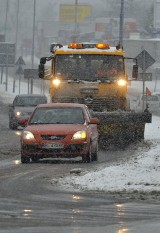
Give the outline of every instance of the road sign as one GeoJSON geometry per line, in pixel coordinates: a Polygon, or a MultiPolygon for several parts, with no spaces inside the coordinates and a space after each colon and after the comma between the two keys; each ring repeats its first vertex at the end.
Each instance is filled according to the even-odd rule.
{"type": "Polygon", "coordinates": [[[15,65],[26,65],[21,55],[16,62],[15,65]]]}
{"type": "Polygon", "coordinates": [[[150,66],[154,64],[155,63],[155,59],[144,49],[140,54],[139,53],[135,59],[137,59],[138,66],[144,71],[150,66]]]}
{"type": "Polygon", "coordinates": [[[37,79],[38,77],[38,69],[24,69],[24,78],[29,79],[37,79]]]}
{"type": "Polygon", "coordinates": [[[14,66],[15,60],[15,44],[11,44],[6,42],[2,43],[0,41],[0,66],[14,66]]]}
{"type": "Polygon", "coordinates": [[[152,81],[152,73],[138,73],[138,77],[137,81],[152,81]]]}
{"type": "Polygon", "coordinates": [[[19,66],[15,73],[17,75],[23,75],[24,73],[23,69],[19,64],[19,66]]]}
{"type": "Polygon", "coordinates": [[[3,67],[7,65],[8,66],[14,66],[15,59],[15,55],[0,54],[0,66],[2,67],[3,65],[3,67]]]}
{"type": "Polygon", "coordinates": [[[92,6],[90,5],[77,5],[76,9],[75,6],[76,5],[68,4],[60,4],[59,19],[60,19],[59,21],[63,23],[74,23],[75,21],[75,12],[77,9],[77,23],[85,23],[90,21],[91,20],[92,10],[92,6]]]}

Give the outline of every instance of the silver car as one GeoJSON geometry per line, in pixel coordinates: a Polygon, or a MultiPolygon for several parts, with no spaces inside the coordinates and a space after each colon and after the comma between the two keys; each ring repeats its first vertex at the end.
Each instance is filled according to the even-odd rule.
{"type": "Polygon", "coordinates": [[[144,95],[142,95],[138,98],[136,108],[137,113],[138,111],[142,111],[143,109],[143,102],[144,104],[144,109],[146,109],[148,105],[148,110],[152,113],[155,113],[160,111],[160,97],[157,95],[149,95],[151,96],[147,95],[148,96],[144,95]]]}
{"type": "Polygon", "coordinates": [[[37,105],[47,103],[47,98],[45,95],[37,94],[22,94],[15,96],[15,97],[12,104],[9,104],[9,128],[14,130],[18,128],[19,124],[18,125],[18,120],[21,118],[26,118],[27,120],[30,116],[30,115],[34,109],[37,105]]]}

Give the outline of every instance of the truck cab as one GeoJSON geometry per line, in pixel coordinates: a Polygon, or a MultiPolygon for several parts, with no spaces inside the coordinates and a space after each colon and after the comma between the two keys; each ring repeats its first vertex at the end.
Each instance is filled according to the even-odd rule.
{"type": "MultiPolygon", "coordinates": [[[[51,63],[49,75],[44,70],[44,64],[48,58],[44,59],[44,58],[41,59],[40,70],[43,77],[50,80],[50,94],[52,102],[76,102],[86,104],[91,109],[95,111],[109,111],[121,109],[122,110],[128,110],[129,104],[127,97],[127,88],[128,82],[125,64],[125,54],[124,50],[118,47],[110,47],[110,44],[72,43],[64,46],[52,44],[51,49],[52,56],[50,57],[51,63]]],[[[135,79],[137,74],[134,66],[133,73],[135,79]]]]}

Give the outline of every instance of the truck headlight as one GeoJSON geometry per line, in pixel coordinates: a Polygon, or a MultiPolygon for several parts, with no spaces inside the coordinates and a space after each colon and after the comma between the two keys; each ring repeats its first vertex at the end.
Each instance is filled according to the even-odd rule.
{"type": "Polygon", "coordinates": [[[24,140],[35,140],[35,138],[33,134],[29,131],[24,131],[22,137],[24,140]]]}
{"type": "Polygon", "coordinates": [[[127,85],[127,81],[124,79],[121,79],[117,80],[118,87],[119,86],[123,87],[127,85]]]}
{"type": "Polygon", "coordinates": [[[86,139],[86,135],[87,137],[86,132],[87,131],[79,131],[77,132],[73,135],[72,140],[81,139],[86,139]]]}
{"type": "Polygon", "coordinates": [[[60,80],[56,78],[57,79],[53,79],[52,82],[54,86],[58,87],[60,84],[60,80]]]}

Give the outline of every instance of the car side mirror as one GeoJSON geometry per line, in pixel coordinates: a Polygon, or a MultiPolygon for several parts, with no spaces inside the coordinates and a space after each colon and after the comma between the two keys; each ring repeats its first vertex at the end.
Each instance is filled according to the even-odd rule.
{"type": "Polygon", "coordinates": [[[91,118],[89,124],[98,124],[96,125],[100,124],[100,122],[98,118],[91,118]]]}
{"type": "Polygon", "coordinates": [[[29,119],[21,118],[23,119],[19,119],[18,122],[19,125],[24,126],[27,124],[28,120],[29,119]]]}
{"type": "Polygon", "coordinates": [[[40,64],[44,64],[42,65],[46,64],[47,57],[46,59],[46,57],[42,57],[41,59],[40,57],[40,64]]]}

